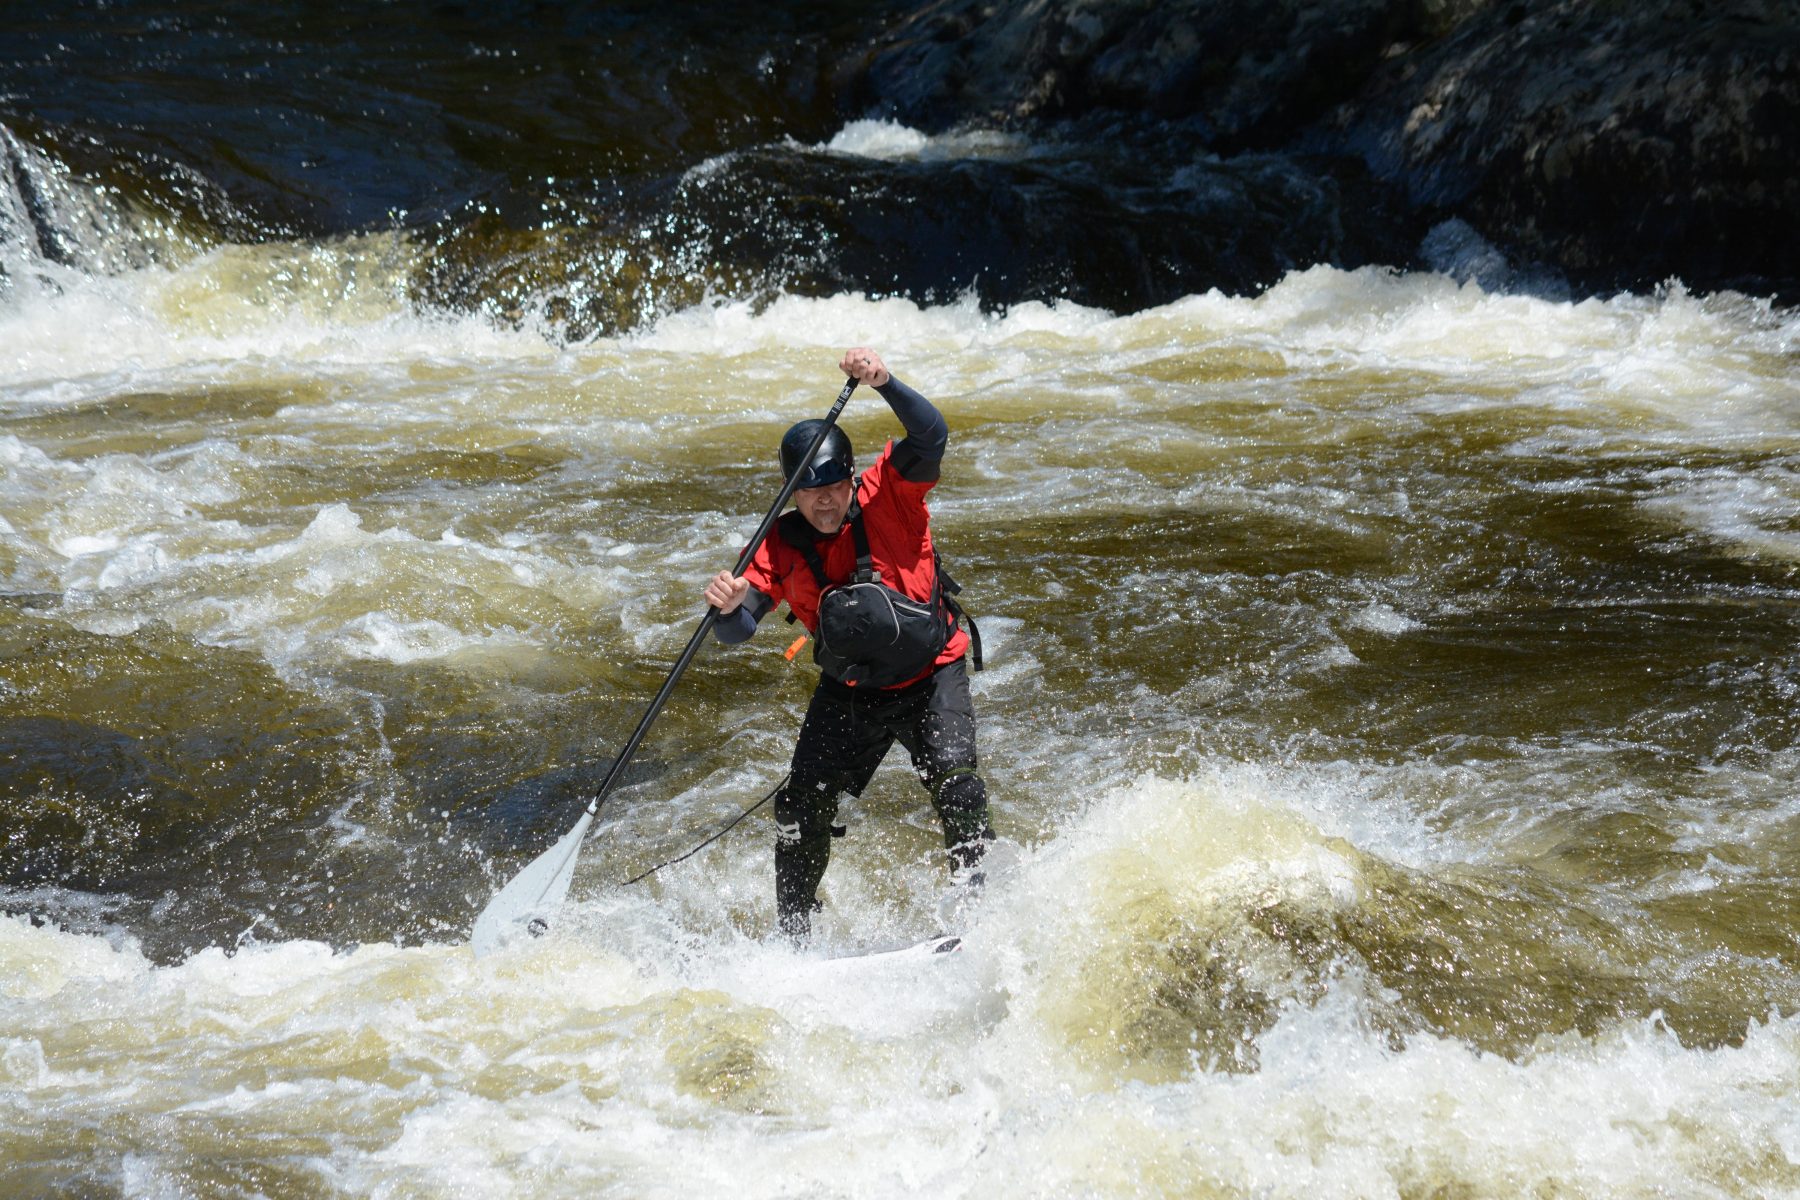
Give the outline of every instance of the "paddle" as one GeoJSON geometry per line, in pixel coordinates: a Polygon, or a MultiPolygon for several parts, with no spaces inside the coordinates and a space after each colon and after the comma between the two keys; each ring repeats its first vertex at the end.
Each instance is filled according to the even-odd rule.
{"type": "MultiPolygon", "coordinates": [[[[523,929],[537,935],[545,932],[568,892],[583,839],[604,800],[624,770],[720,613],[711,605],[650,706],[576,824],[549,849],[534,860],[498,892],[476,918],[470,940],[477,957],[489,953],[523,929]]],[[[858,384],[853,377],[848,379],[795,473],[788,478],[736,564],[732,574],[740,577],[792,496],[806,464],[810,464],[858,384]]]]}

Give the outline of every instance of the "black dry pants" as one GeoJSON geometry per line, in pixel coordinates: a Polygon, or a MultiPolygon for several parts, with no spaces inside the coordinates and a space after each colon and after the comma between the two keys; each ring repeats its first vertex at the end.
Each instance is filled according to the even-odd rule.
{"type": "Polygon", "coordinates": [[[794,936],[808,933],[818,885],[828,864],[833,826],[841,794],[859,796],[896,739],[906,748],[939,816],[953,865],[966,869],[978,864],[991,833],[985,786],[977,772],[974,714],[965,660],[944,665],[923,680],[898,690],[856,689],[823,676],[811,700],[795,748],[790,779],[775,801],[777,840],[775,859],[777,912],[783,930],[794,936]]]}

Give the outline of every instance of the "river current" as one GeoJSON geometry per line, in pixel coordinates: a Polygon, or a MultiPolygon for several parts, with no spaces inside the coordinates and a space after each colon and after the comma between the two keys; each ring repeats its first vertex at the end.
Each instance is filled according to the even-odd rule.
{"type": "MultiPolygon", "coordinates": [[[[0,1191],[39,1196],[1767,1196],[1800,1194],[1800,812],[1794,787],[1800,659],[1800,316],[1754,299],[1682,289],[1580,301],[1428,271],[1297,269],[1254,295],[1199,294],[1126,316],[1066,303],[802,296],[696,302],[625,333],[572,339],[528,312],[509,320],[422,305],[408,289],[423,248],[404,232],[195,245],[64,181],[112,259],[13,261],[0,315],[0,746],[8,764],[0,952],[0,1191]],[[495,888],[569,826],[699,620],[702,581],[732,561],[775,491],[778,436],[836,397],[838,352],[865,342],[944,410],[953,433],[933,523],[988,649],[974,684],[1002,866],[978,902],[953,893],[926,798],[895,751],[837,841],[813,947],[774,942],[767,809],[697,855],[628,887],[623,881],[692,847],[779,782],[814,672],[775,619],[747,647],[704,647],[587,841],[564,919],[548,937],[475,960],[468,925],[495,888]],[[856,963],[835,956],[905,945],[950,927],[965,937],[959,955],[856,963]]],[[[853,126],[833,153],[983,153],[896,127],[853,126]]],[[[843,422],[865,460],[898,428],[877,397],[859,392],[843,422]]]]}

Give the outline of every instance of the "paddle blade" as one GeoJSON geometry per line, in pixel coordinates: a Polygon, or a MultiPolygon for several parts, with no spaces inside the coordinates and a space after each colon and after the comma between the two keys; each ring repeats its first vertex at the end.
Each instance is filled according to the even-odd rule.
{"type": "Polygon", "coordinates": [[[533,861],[496,894],[477,917],[472,930],[471,944],[477,957],[486,956],[520,933],[543,934],[560,908],[569,890],[582,841],[596,813],[591,808],[559,841],[533,861]]]}

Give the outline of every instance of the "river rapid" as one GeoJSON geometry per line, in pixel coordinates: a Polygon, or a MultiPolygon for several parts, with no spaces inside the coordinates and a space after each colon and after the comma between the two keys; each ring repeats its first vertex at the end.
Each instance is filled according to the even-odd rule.
{"type": "MultiPolygon", "coordinates": [[[[0,925],[0,1191],[17,1196],[1779,1196],[1800,1194],[1800,809],[1795,792],[1800,656],[1800,315],[1757,299],[1665,289],[1576,301],[1459,272],[1297,268],[1258,292],[1197,294],[1122,316],[1073,303],[789,294],[681,305],[626,332],[574,338],[546,317],[421,305],[413,283],[431,247],[405,231],[203,242],[44,167],[89,254],[13,256],[0,312],[0,740],[6,815],[0,925]],[[699,854],[631,886],[623,881],[692,847],[778,783],[815,673],[775,619],[747,647],[703,647],[587,841],[564,917],[546,937],[476,960],[467,929],[488,896],[571,824],[699,620],[702,581],[731,562],[775,492],[779,434],[836,397],[838,352],[865,342],[943,409],[953,431],[933,524],[985,640],[989,667],[973,678],[1000,865],[976,901],[951,889],[933,815],[898,751],[848,812],[809,949],[775,941],[767,808],[699,854]],[[910,944],[949,927],[965,937],[959,955],[856,963],[837,956],[910,944]]],[[[831,154],[980,156],[999,143],[858,123],[837,133],[831,154]]],[[[843,419],[865,461],[898,426],[866,390],[843,419]]]]}

